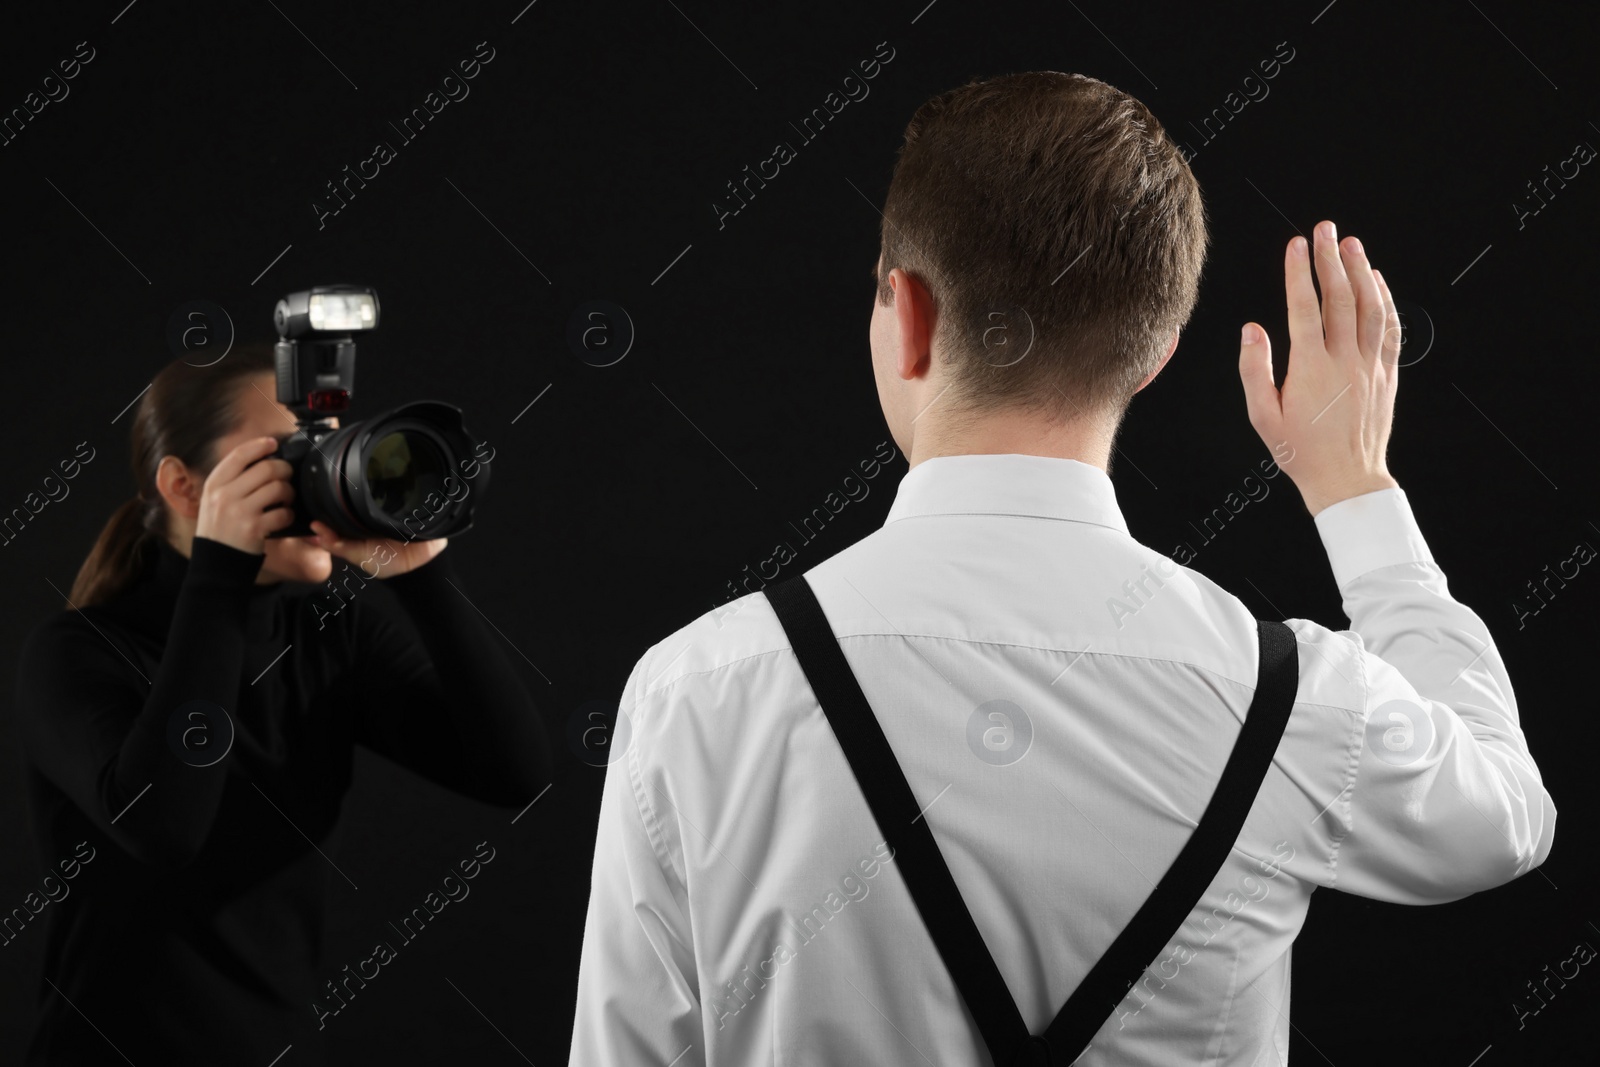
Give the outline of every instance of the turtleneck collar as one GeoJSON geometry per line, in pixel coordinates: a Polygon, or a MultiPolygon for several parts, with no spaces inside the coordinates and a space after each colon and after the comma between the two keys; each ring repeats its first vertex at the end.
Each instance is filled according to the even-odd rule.
{"type": "MultiPolygon", "coordinates": [[[[139,580],[120,598],[136,617],[165,631],[187,574],[190,561],[163,538],[153,537],[153,546],[139,580]]],[[[284,591],[290,583],[280,581],[267,584],[253,584],[248,592],[247,638],[264,641],[274,631],[273,621],[284,591]]]]}

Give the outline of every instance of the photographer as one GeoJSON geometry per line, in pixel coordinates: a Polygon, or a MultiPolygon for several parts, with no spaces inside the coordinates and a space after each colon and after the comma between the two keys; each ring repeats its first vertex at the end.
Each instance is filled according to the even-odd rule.
{"type": "Polygon", "coordinates": [[[295,1065],[321,1061],[310,1003],[318,995],[327,893],[347,888],[331,843],[358,743],[462,795],[511,810],[527,805],[550,780],[550,753],[537,708],[502,649],[502,641],[461,591],[441,540],[347,542],[319,521],[312,537],[268,537],[292,521],[290,464],[271,455],[295,420],[275,396],[272,348],[241,346],[211,367],[175,360],[159,373],[136,407],[131,456],[139,492],[112,516],[76,577],[68,607],[35,629],[21,655],[16,702],[35,831],[47,869],[85,840],[96,850],[66,898],[48,909],[40,1020],[27,1055],[29,1064],[270,1062],[292,1042],[295,1065]],[[369,586],[375,578],[392,590],[416,631],[379,613],[369,586]],[[336,613],[313,610],[336,557],[349,562],[334,582],[346,602],[336,613]]]}

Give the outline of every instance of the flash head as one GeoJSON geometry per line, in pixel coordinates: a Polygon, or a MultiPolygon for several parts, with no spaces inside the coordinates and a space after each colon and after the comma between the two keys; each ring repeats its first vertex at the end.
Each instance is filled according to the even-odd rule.
{"type": "Polygon", "coordinates": [[[331,284],[289,294],[277,303],[273,317],[280,339],[276,344],[277,399],[303,418],[332,416],[347,409],[353,397],[356,344],[353,333],[374,330],[378,322],[378,299],[374,288],[331,284]]]}
{"type": "Polygon", "coordinates": [[[343,334],[377,328],[379,308],[377,294],[371,287],[332,284],[290,294],[279,301],[275,310],[274,319],[280,338],[288,340],[321,334],[343,334]]]}

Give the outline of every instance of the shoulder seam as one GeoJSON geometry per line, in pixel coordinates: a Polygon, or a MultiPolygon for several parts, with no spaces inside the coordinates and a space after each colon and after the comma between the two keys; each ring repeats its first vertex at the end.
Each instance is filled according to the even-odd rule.
{"type": "MultiPolygon", "coordinates": [[[[939,641],[957,641],[967,645],[1020,648],[1043,652],[1077,653],[1081,656],[1107,657],[1179,666],[1253,690],[1255,681],[1244,681],[1187,660],[1153,658],[1115,652],[1085,650],[1061,649],[1010,642],[955,638],[943,635],[872,631],[848,634],[843,640],[858,637],[917,637],[939,641]]],[[[780,652],[792,652],[792,645],[785,643],[778,647],[744,655],[712,667],[681,675],[645,690],[634,703],[634,708],[647,699],[661,693],[682,682],[717,673],[753,660],[780,652]]],[[[1354,707],[1300,699],[1298,693],[1294,704],[1327,708],[1361,716],[1365,706],[1354,707]]],[[[1303,643],[1296,634],[1297,645],[1303,643]]]]}

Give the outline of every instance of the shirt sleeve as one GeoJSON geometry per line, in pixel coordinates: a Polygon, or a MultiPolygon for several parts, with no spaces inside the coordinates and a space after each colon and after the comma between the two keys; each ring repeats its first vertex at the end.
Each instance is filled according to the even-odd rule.
{"type": "Polygon", "coordinates": [[[647,764],[648,735],[655,724],[646,704],[661,697],[640,699],[649,652],[636,665],[625,688],[621,711],[631,719],[630,745],[606,769],[579,972],[575,1021],[569,1062],[571,1066],[652,1064],[694,1067],[705,1063],[700,1001],[685,879],[677,857],[683,856],[675,809],[647,764]]]}
{"type": "Polygon", "coordinates": [[[1528,747],[1507,670],[1482,619],[1452,597],[1418,527],[1403,490],[1393,487],[1329,505],[1315,519],[1351,623],[1356,675],[1364,697],[1345,794],[1335,802],[1345,829],[1335,843],[1334,886],[1350,893],[1390,902],[1420,904],[1450,901],[1508,882],[1542,864],[1551,849],[1556,812],[1528,747]]]}
{"type": "Polygon", "coordinates": [[[216,817],[230,762],[226,757],[204,766],[177,757],[169,733],[176,715],[185,723],[215,724],[206,710],[236,711],[243,669],[244,628],[250,593],[264,557],[203,537],[193,538],[186,572],[176,599],[159,665],[148,679],[116,642],[116,628],[94,622],[95,608],[65,612],[30,635],[19,661],[16,689],[20,741],[38,770],[70,799],[98,829],[137,861],[178,868],[192,861],[206,841],[216,817]]]}
{"type": "Polygon", "coordinates": [[[455,792],[499,806],[520,807],[532,801],[551,779],[550,747],[538,707],[501,647],[505,639],[491,628],[461,590],[447,550],[420,567],[384,580],[405,612],[402,620],[355,597],[355,660],[353,667],[356,704],[355,739],[374,751],[455,792]]]}

